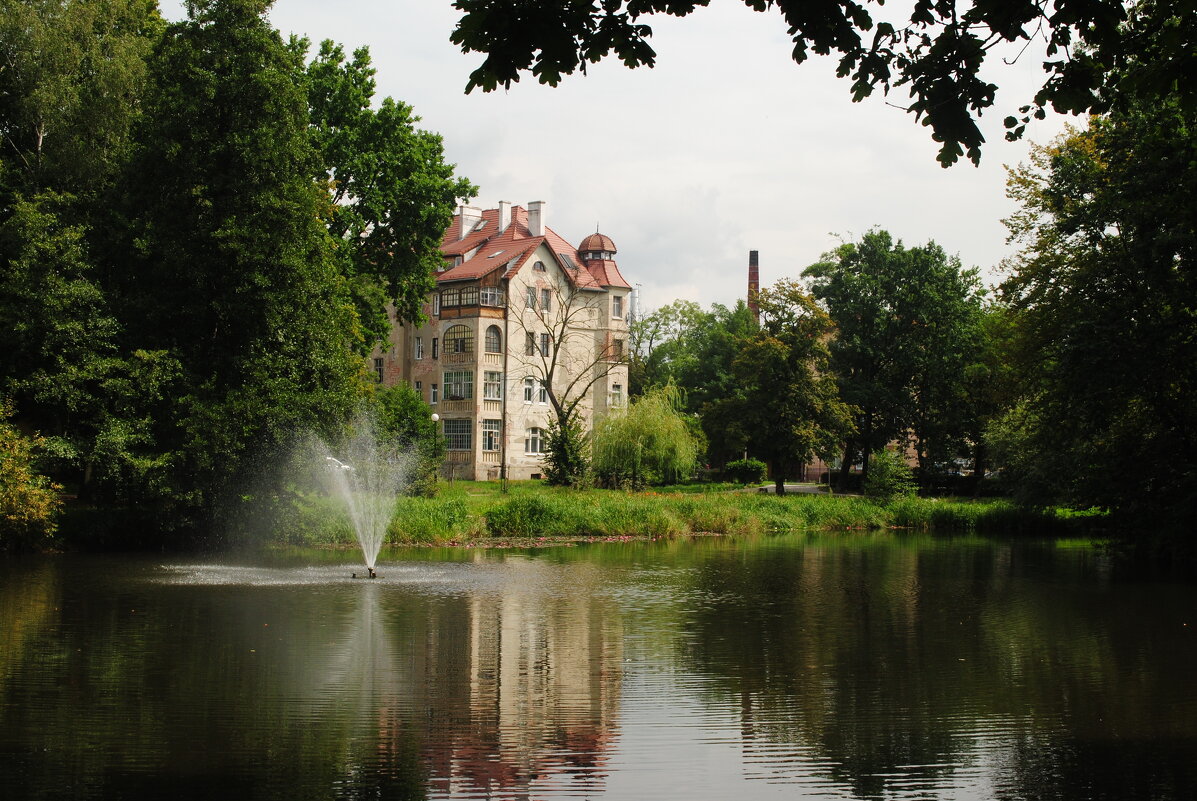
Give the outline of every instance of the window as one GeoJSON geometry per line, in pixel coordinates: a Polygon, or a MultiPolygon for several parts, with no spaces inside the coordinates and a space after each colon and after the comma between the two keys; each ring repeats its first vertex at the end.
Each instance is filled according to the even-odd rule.
{"type": "Polygon", "coordinates": [[[484,345],[486,353],[500,353],[502,348],[502,335],[499,327],[495,325],[491,325],[486,329],[485,336],[484,345]]]}
{"type": "Polygon", "coordinates": [[[435,382],[430,385],[430,399],[429,401],[430,405],[434,405],[438,403],[438,386],[435,382]]]}
{"type": "Polygon", "coordinates": [[[534,454],[539,454],[543,453],[544,444],[544,432],[541,428],[533,427],[526,430],[525,445],[525,453],[534,454]]]}
{"type": "Polygon", "coordinates": [[[472,421],[468,419],[445,419],[444,424],[444,431],[447,449],[451,451],[469,451],[472,447],[472,421]]]}
{"type": "Polygon", "coordinates": [[[419,360],[424,358],[424,345],[422,336],[416,336],[414,339],[414,358],[419,360]]]}
{"type": "Polygon", "coordinates": [[[547,312],[551,310],[551,291],[548,289],[540,289],[540,305],[542,310],[547,312]]]}
{"type": "Polygon", "coordinates": [[[461,306],[476,306],[479,302],[479,286],[467,286],[460,289],[460,298],[459,302],[461,306]]]}
{"type": "Polygon", "coordinates": [[[434,337],[432,340],[432,353],[431,355],[432,359],[439,359],[439,339],[434,337]]]}
{"type": "Polygon", "coordinates": [[[485,419],[481,421],[482,429],[482,451],[500,451],[501,421],[496,419],[485,419]]]}
{"type": "Polygon", "coordinates": [[[617,318],[623,318],[623,296],[612,296],[612,317],[617,318]]]}
{"type": "Polygon", "coordinates": [[[536,287],[527,287],[526,296],[526,308],[536,309],[536,287]]]}
{"type": "Polygon", "coordinates": [[[612,361],[622,361],[624,354],[624,342],[621,338],[612,340],[610,353],[612,361]]]}
{"type": "Polygon", "coordinates": [[[535,380],[530,377],[524,378],[524,387],[523,394],[525,403],[532,403],[533,399],[535,384],[535,380]]]}
{"type": "Polygon", "coordinates": [[[540,356],[547,357],[550,355],[551,341],[550,335],[547,333],[540,333],[540,356]]]}
{"type": "Polygon", "coordinates": [[[474,350],[473,333],[471,329],[464,325],[454,325],[445,332],[443,338],[444,350],[446,354],[472,354],[474,350]]]}
{"type": "Polygon", "coordinates": [[[503,307],[503,293],[501,288],[497,287],[483,287],[480,293],[481,305],[503,307]]]}
{"type": "Polygon", "coordinates": [[[376,383],[382,383],[384,371],[384,359],[380,357],[373,358],[373,368],[376,383]]]}
{"type": "Polygon", "coordinates": [[[443,377],[444,397],[445,401],[458,400],[473,400],[473,371],[468,370],[460,371],[445,371],[443,377]]]}
{"type": "Polygon", "coordinates": [[[542,404],[548,404],[548,396],[547,383],[543,381],[538,382],[538,402],[542,404]]]}
{"type": "Polygon", "coordinates": [[[533,266],[533,270],[537,272],[546,272],[546,267],[542,261],[536,261],[533,266]]]}
{"type": "Polygon", "coordinates": [[[439,305],[443,308],[455,307],[460,305],[460,293],[457,288],[443,290],[440,294],[441,301],[439,305]]]}
{"type": "Polygon", "coordinates": [[[416,392],[420,397],[423,401],[423,390],[421,381],[414,381],[414,388],[416,392]]]}
{"type": "Polygon", "coordinates": [[[500,400],[502,397],[502,376],[501,372],[493,371],[486,371],[484,374],[484,383],[483,398],[487,400],[500,400]]]}
{"type": "Polygon", "coordinates": [[[525,356],[532,356],[536,354],[536,341],[534,333],[527,333],[526,335],[525,356]]]}
{"type": "Polygon", "coordinates": [[[612,384],[610,394],[609,405],[613,407],[619,407],[623,406],[623,387],[619,384],[612,384]]]}
{"type": "Polygon", "coordinates": [[[440,314],[441,306],[441,298],[439,293],[434,293],[433,298],[433,309],[432,314],[435,316],[440,314]]]}

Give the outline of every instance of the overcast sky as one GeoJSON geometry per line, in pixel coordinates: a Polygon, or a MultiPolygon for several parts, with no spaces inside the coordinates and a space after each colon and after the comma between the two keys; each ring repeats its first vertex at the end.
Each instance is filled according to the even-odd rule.
{"type": "MultiPolygon", "coordinates": [[[[748,251],[759,250],[762,286],[797,274],[844,238],[854,239],[873,227],[885,228],[911,246],[932,240],[989,275],[1009,252],[1001,219],[1014,209],[1005,196],[1005,169],[1026,159],[1027,143],[1005,143],[1001,120],[1029,101],[1041,80],[1040,58],[1031,53],[992,73],[1000,88],[996,107],[982,118],[987,143],[979,168],[965,161],[945,171],[935,160],[937,149],[927,130],[879,94],[858,104],[850,103],[849,82],[834,77],[834,60],[816,57],[800,66],[792,63],[786,28],[778,13],[754,13],[737,0],[720,0],[684,19],[652,18],[652,44],[659,56],[656,68],[628,70],[615,60],[590,67],[588,75],[567,76],[556,89],[540,85],[529,75],[506,92],[464,94],[464,85],[482,56],[464,54],[447,40],[460,14],[445,0],[277,0],[269,17],[280,31],[340,42],[349,50],[368,45],[377,71],[378,100],[388,95],[414,106],[424,128],[443,135],[446,159],[481,189],[475,205],[494,207],[499,200],[548,202],[548,225],[575,245],[597,227],[615,241],[622,274],[642,289],[641,304],[645,311],[679,299],[730,304],[745,294],[748,251]]],[[[1051,117],[1028,130],[1028,139],[1045,144],[1062,129],[1065,118],[1051,117]]],[[[181,3],[163,3],[168,19],[182,17],[181,3]]]]}

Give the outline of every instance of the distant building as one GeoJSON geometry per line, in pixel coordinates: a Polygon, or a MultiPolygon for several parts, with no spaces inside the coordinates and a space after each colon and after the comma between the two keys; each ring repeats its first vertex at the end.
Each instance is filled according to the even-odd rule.
{"type": "Polygon", "coordinates": [[[578,409],[586,429],[610,409],[625,404],[628,384],[625,358],[631,288],[614,262],[616,247],[610,238],[598,232],[587,237],[576,248],[546,225],[547,204],[538,200],[523,207],[501,202],[496,210],[462,206],[441,241],[445,267],[437,274],[437,288],[423,310],[429,321],[421,326],[393,324],[387,349],[376,349],[370,360],[379,381],[385,385],[411,383],[439,416],[447,445],[446,474],[456,478],[481,480],[538,478],[542,475],[546,428],[554,414],[542,382],[552,366],[552,385],[560,398],[584,395],[578,409]]]}

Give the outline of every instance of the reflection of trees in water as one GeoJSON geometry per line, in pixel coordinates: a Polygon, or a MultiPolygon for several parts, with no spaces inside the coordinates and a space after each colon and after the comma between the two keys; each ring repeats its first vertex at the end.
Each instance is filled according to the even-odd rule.
{"type": "MultiPolygon", "coordinates": [[[[1176,654],[1176,631],[1152,623],[1161,608],[1158,588],[1118,586],[1094,578],[1092,561],[1025,544],[943,548],[901,540],[882,546],[783,549],[713,554],[696,570],[694,591],[711,602],[694,605],[687,656],[693,669],[716,677],[718,692],[738,698],[747,762],[759,759],[774,778],[787,769],[810,772],[812,764],[862,798],[955,784],[992,785],[1000,797],[1133,797],[1147,774],[1175,792],[1194,787],[1193,749],[1197,720],[1174,708],[1174,690],[1190,686],[1195,643],[1176,654]],[[1156,742],[1151,775],[1140,771],[1136,743],[1156,742]],[[1027,580],[1041,573],[1077,582],[1027,580]],[[1083,783],[1061,773],[1089,773],[1083,783]],[[811,755],[800,764],[792,755],[800,751],[811,755]]],[[[1177,593],[1179,605],[1192,611],[1192,601],[1177,593]]]]}

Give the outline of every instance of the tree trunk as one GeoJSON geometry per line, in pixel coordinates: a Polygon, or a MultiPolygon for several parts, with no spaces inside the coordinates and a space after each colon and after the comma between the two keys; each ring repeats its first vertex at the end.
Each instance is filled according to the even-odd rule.
{"type": "Polygon", "coordinates": [[[786,464],[785,460],[778,459],[774,461],[774,476],[775,494],[782,497],[786,494],[785,490],[786,464]]]}
{"type": "Polygon", "coordinates": [[[844,454],[841,465],[839,477],[837,484],[837,489],[842,492],[848,491],[848,482],[850,474],[853,453],[852,442],[845,443],[844,454]]]}

